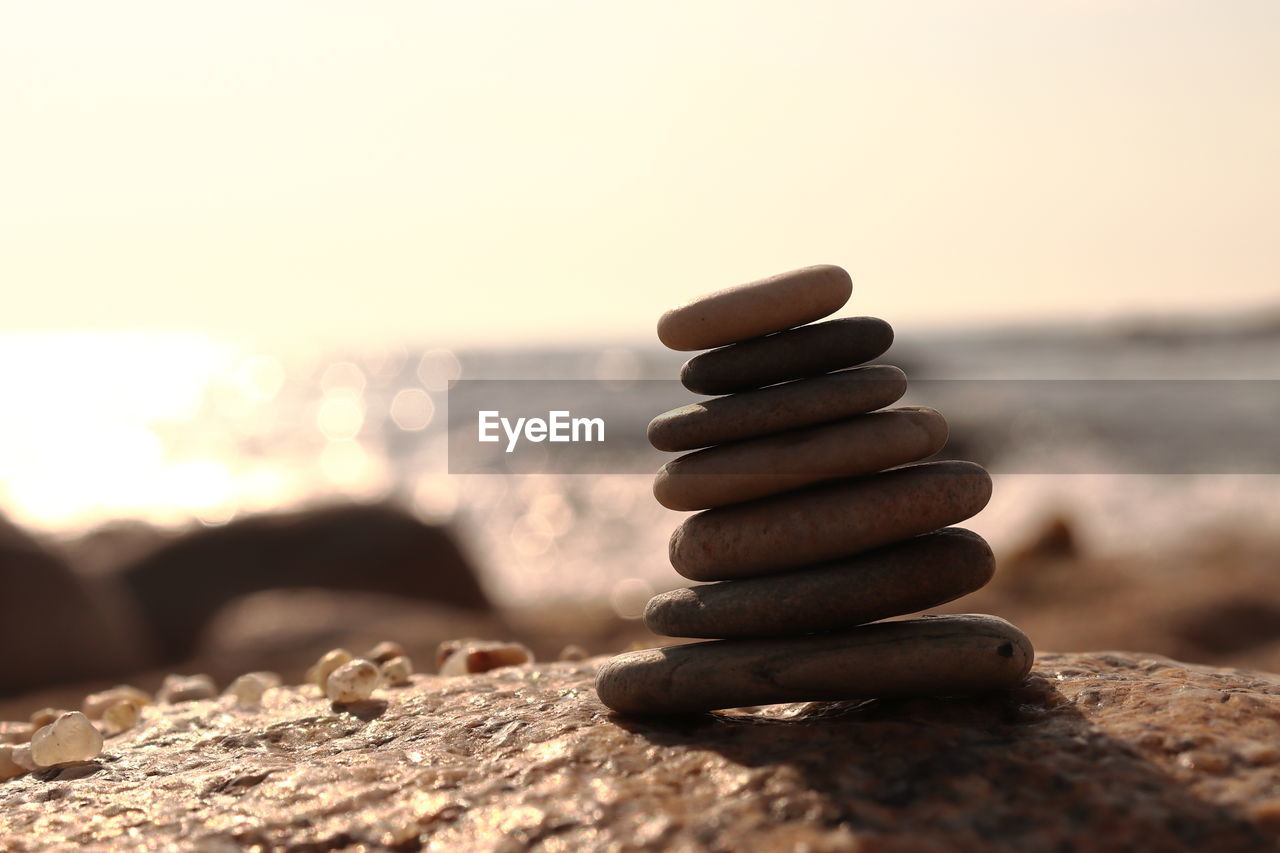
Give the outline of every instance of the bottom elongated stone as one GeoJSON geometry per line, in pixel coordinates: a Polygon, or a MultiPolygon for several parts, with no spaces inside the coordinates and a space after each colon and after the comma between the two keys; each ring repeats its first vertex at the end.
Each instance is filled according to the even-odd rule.
{"type": "Polygon", "coordinates": [[[598,671],[596,686],[600,700],[615,711],[631,714],[671,714],[797,701],[832,701],[881,697],[966,695],[1014,686],[1022,680],[1034,661],[1034,650],[1028,638],[1012,624],[993,616],[969,614],[927,617],[865,625],[843,632],[782,639],[714,641],[631,652],[614,657],[598,671]]]}

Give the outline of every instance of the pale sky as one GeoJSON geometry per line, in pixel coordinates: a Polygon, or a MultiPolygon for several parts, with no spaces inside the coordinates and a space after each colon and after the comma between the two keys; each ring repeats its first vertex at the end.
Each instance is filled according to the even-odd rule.
{"type": "Polygon", "coordinates": [[[664,307],[701,292],[813,262],[843,264],[856,280],[849,313],[879,314],[899,327],[1037,319],[1092,321],[1128,313],[1243,309],[1280,302],[1280,3],[1273,1],[935,0],[931,2],[377,2],[38,2],[0,2],[0,330],[180,328],[270,340],[475,343],[648,340],[664,307]]]}

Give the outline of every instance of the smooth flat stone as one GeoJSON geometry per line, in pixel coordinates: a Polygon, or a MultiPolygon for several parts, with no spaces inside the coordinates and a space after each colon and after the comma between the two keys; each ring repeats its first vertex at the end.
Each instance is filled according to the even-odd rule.
{"type": "Polygon", "coordinates": [[[991,496],[991,479],[982,466],[969,462],[947,461],[909,466],[869,476],[810,487],[800,491],[705,511],[688,518],[675,530],[668,545],[671,564],[684,577],[698,581],[727,580],[768,574],[844,557],[961,522],[981,511],[991,496]]]}
{"type": "Polygon", "coordinates": [[[698,510],[733,504],[790,491],[824,480],[866,475],[925,458],[940,450],[947,441],[948,429],[944,417],[933,409],[912,407],[862,414],[846,420],[708,448],[671,460],[658,471],[653,486],[654,497],[665,507],[677,510],[698,510]]]}
{"type": "Polygon", "coordinates": [[[715,641],[630,652],[612,658],[598,671],[596,687],[600,700],[614,710],[629,714],[686,713],[797,701],[832,701],[887,697],[965,695],[1012,687],[1021,682],[1034,661],[1034,649],[1026,636],[1013,625],[997,617],[971,614],[929,617],[865,625],[843,632],[794,638],[715,641]]]}
{"type": "Polygon", "coordinates": [[[865,363],[888,351],[893,339],[893,328],[882,319],[853,316],[795,328],[720,348],[695,356],[684,364],[681,370],[681,383],[695,393],[717,395],[759,388],[795,379],[819,375],[865,363]]]}
{"type": "Polygon", "coordinates": [[[657,333],[662,343],[671,349],[688,351],[718,347],[779,331],[821,319],[842,307],[851,296],[852,284],[848,273],[836,266],[816,265],[712,292],[670,309],[658,320],[657,333]]]}
{"type": "Polygon", "coordinates": [[[782,574],[701,585],[663,593],[652,598],[643,614],[646,626],[656,633],[677,637],[728,638],[791,636],[844,629],[869,622],[919,611],[957,599],[984,586],[994,574],[995,558],[989,546],[979,535],[960,528],[949,528],[870,551],[860,555],[782,574]]]}
{"type": "Polygon", "coordinates": [[[653,419],[646,430],[649,441],[657,449],[665,451],[683,451],[825,423],[876,410],[896,402],[907,390],[907,377],[900,369],[887,365],[874,365],[694,403],[667,412],[653,419]]]}

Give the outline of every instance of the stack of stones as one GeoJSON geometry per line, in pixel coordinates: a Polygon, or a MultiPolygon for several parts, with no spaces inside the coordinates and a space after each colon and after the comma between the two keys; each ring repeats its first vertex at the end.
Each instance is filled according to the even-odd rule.
{"type": "Polygon", "coordinates": [[[703,584],[658,595],[646,607],[645,622],[656,633],[713,641],[628,652],[611,659],[598,673],[597,690],[604,704],[624,713],[692,712],[795,701],[968,694],[1015,685],[1027,674],[1035,654],[1025,635],[1007,621],[986,615],[948,615],[878,622],[952,601],[985,585],[994,572],[994,555],[979,535],[949,526],[979,513],[990,497],[991,479],[980,465],[955,461],[918,463],[941,449],[947,438],[946,421],[929,408],[882,409],[904,396],[907,377],[892,365],[862,366],[887,350],[894,333],[881,319],[857,317],[814,323],[841,308],[852,293],[849,275],[836,266],[816,266],[712,293],[670,310],[658,322],[658,336],[668,347],[683,351],[710,349],[684,364],[680,380],[691,391],[716,397],[662,414],[649,425],[649,440],[661,451],[692,451],[665,464],[655,477],[654,494],[666,508],[699,512],[683,521],[670,539],[670,560],[680,575],[703,584]]]}

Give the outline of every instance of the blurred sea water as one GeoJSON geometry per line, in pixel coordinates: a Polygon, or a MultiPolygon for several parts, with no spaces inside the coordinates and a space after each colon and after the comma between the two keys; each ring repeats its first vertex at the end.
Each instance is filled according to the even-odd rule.
{"type": "MultiPolygon", "coordinates": [[[[35,333],[0,335],[0,354],[5,364],[0,442],[0,509],[22,525],[69,536],[111,520],[136,519],[158,524],[222,524],[240,515],[339,498],[400,500],[427,519],[455,523],[497,600],[508,603],[558,600],[607,600],[623,616],[636,616],[649,595],[678,581],[666,561],[666,540],[683,514],[665,510],[652,499],[648,474],[449,475],[446,408],[450,383],[465,379],[672,379],[683,356],[648,346],[457,350],[393,345],[340,353],[321,349],[278,351],[179,333],[35,333]]],[[[903,337],[881,361],[900,365],[921,382],[904,403],[936,406],[951,417],[957,442],[996,435],[1001,458],[1055,462],[1022,466],[1031,473],[997,473],[994,499],[969,525],[1002,549],[1015,542],[1049,513],[1069,514],[1092,549],[1123,552],[1225,526],[1276,527],[1280,518],[1280,458],[1276,436],[1280,381],[1280,334],[1155,335],[1006,330],[903,337]],[[1230,436],[1211,418],[1181,426],[1205,446],[1230,442],[1252,448],[1259,472],[1155,473],[1127,464],[1135,452],[1122,441],[1135,423],[1149,426],[1174,417],[1159,401],[1084,394],[1070,409],[1047,416],[1013,391],[975,406],[963,380],[1061,380],[1243,380],[1230,436]]],[[[693,399],[654,394],[652,414],[693,399]]],[[[1188,453],[1186,445],[1154,443],[1156,454],[1188,453]]]]}

